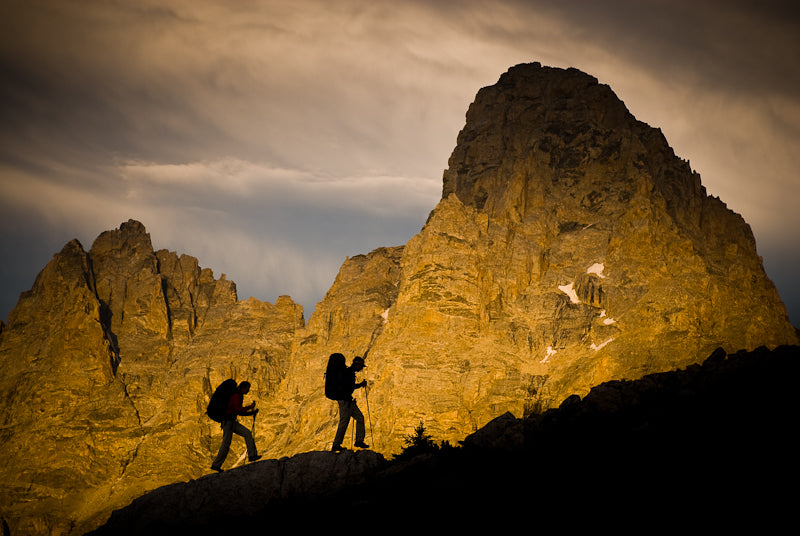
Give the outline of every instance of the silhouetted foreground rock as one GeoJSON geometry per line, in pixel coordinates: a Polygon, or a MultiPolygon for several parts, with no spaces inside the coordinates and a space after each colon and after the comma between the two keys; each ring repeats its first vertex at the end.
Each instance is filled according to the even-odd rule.
{"type": "Polygon", "coordinates": [[[465,439],[460,448],[445,448],[404,461],[388,461],[368,451],[338,454],[315,452],[253,464],[232,471],[158,489],[113,514],[105,526],[91,534],[162,534],[180,529],[195,534],[212,534],[226,527],[259,532],[276,527],[370,529],[463,529],[487,526],[512,527],[522,521],[529,527],[561,525],[562,529],[611,524],[622,527],[649,529],[690,524],[692,529],[746,528],[752,522],[764,533],[780,526],[791,514],[797,494],[794,487],[798,474],[796,424],[798,405],[795,386],[800,360],[800,347],[788,346],[727,355],[718,350],[703,363],[680,371],[650,375],[636,381],[613,381],[594,388],[585,398],[570,397],[558,408],[521,420],[506,413],[465,439]]]}
{"type": "Polygon", "coordinates": [[[214,473],[195,480],[161,487],[135,500],[127,507],[115,512],[104,526],[89,534],[160,534],[179,529],[189,529],[193,532],[210,533],[227,526],[245,523],[261,514],[265,507],[275,503],[310,496],[324,496],[341,491],[345,487],[363,483],[386,462],[383,456],[370,451],[348,451],[343,453],[323,452],[312,452],[281,459],[260,461],[219,474],[214,473]]]}

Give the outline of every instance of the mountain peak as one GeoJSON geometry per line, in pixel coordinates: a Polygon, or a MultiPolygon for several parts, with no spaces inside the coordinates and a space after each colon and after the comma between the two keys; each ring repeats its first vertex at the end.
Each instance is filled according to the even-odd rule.
{"type": "Polygon", "coordinates": [[[576,176],[582,163],[609,160],[620,152],[621,140],[631,137],[631,131],[639,126],[637,122],[609,87],[598,83],[597,79],[574,68],[566,69],[546,67],[533,63],[515,66],[502,75],[496,84],[481,89],[466,113],[466,123],[458,137],[458,143],[449,160],[449,169],[444,173],[443,197],[455,192],[464,204],[491,211],[496,208],[505,193],[520,187],[514,182],[527,180],[530,173],[519,173],[522,167],[540,166],[542,170],[550,170],[553,180],[565,175],[576,176]]]}
{"type": "MultiPolygon", "coordinates": [[[[347,258],[329,291],[305,325],[301,308],[285,297],[275,305],[254,300],[238,301],[234,282],[214,276],[193,257],[154,249],[144,225],[132,219],[98,236],[88,253],[72,242],[46,266],[32,291],[24,295],[0,341],[0,478],[11,484],[0,491],[0,503],[11,505],[12,533],[84,532],[146,490],[185,480],[226,481],[241,471],[205,478],[222,436],[204,411],[214,387],[225,379],[248,380],[261,412],[250,424],[262,456],[273,459],[330,448],[337,428],[336,404],[324,396],[324,370],[330,353],[368,357],[368,368],[359,375],[370,387],[354,394],[369,423],[369,442],[376,453],[395,454],[421,421],[433,439],[455,443],[504,413],[519,418],[544,414],[606,382],[628,381],[701,363],[718,346],[726,353],[798,342],[777,291],[764,273],[752,233],[742,218],[703,190],[699,175],[673,153],[661,132],[636,120],[609,88],[581,71],[526,64],[511,68],[498,82],[477,92],[444,175],[443,196],[423,229],[405,245],[347,258]]],[[[587,405],[619,392],[605,389],[588,398],[587,405]]],[[[538,460],[551,460],[547,455],[527,458],[535,474],[538,460]]],[[[340,458],[327,451],[322,458],[334,464],[340,458]]],[[[223,468],[236,467],[236,457],[230,455],[223,468]]]]}
{"type": "Polygon", "coordinates": [[[144,224],[136,220],[131,219],[121,224],[118,229],[106,231],[100,234],[93,243],[91,250],[94,255],[104,255],[113,252],[120,252],[137,253],[146,255],[153,252],[150,236],[147,232],[144,224]]]}

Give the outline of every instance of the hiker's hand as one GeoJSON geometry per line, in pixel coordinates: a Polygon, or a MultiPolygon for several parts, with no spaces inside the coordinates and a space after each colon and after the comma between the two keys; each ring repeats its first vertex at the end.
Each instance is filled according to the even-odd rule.
{"type": "Polygon", "coordinates": [[[367,385],[367,380],[363,380],[359,385],[359,387],[366,387],[367,385]]]}

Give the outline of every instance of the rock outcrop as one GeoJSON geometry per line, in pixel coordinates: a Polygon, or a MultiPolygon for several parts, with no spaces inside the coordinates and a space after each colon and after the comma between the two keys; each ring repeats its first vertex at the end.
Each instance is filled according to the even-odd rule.
{"type": "MultiPolygon", "coordinates": [[[[89,534],[96,535],[191,533],[216,534],[241,531],[251,527],[250,520],[262,515],[266,508],[276,508],[276,504],[288,503],[310,497],[320,500],[335,496],[348,488],[367,484],[387,462],[381,455],[368,451],[352,452],[345,453],[321,452],[309,452],[278,460],[264,460],[220,474],[212,474],[193,480],[161,487],[133,501],[129,506],[114,513],[102,527],[89,534]]],[[[310,509],[295,519],[281,518],[281,525],[295,529],[302,527],[307,520],[316,518],[315,512],[310,509]]],[[[335,529],[338,524],[335,519],[327,519],[323,522],[335,529]]],[[[276,522],[266,519],[263,524],[271,526],[276,522]]]]}
{"type": "MultiPolygon", "coordinates": [[[[529,64],[511,68],[495,85],[479,90],[443,177],[443,196],[421,231],[404,246],[380,249],[347,259],[328,293],[305,325],[301,307],[284,295],[274,303],[238,299],[234,283],[199,266],[197,258],[153,248],[143,224],[132,220],[99,236],[88,252],[73,240],[40,273],[32,289],[23,294],[0,335],[0,512],[14,534],[81,534],[104,522],[112,510],[159,486],[201,479],[218,447],[219,428],[203,414],[213,387],[227,377],[250,380],[261,411],[252,425],[262,454],[273,459],[329,449],[337,421],[336,406],[323,395],[323,374],[328,354],[365,355],[370,389],[356,394],[369,420],[367,442],[384,457],[396,454],[421,421],[434,439],[455,444],[503,414],[511,421],[544,413],[605,383],[632,380],[701,363],[716,347],[727,353],[799,342],[776,290],[765,274],[750,229],[742,218],[708,195],[688,163],[676,157],[660,132],[636,120],[610,89],[587,74],[529,64]]],[[[232,452],[226,470],[240,461],[232,452]]],[[[517,434],[511,427],[499,435],[517,434]]]]}
{"type": "Polygon", "coordinates": [[[792,517],[798,441],[792,425],[800,402],[792,385],[800,367],[800,346],[727,354],[719,348],[703,362],[678,371],[648,375],[637,381],[612,381],[595,387],[583,398],[572,396],[558,407],[523,419],[504,413],[470,436],[458,448],[431,448],[412,457],[387,461],[370,452],[344,453],[316,452],[253,464],[228,472],[157,489],[119,510],[91,536],[178,533],[217,534],[234,525],[242,532],[259,532],[268,527],[291,527],[294,531],[337,530],[342,522],[360,529],[428,532],[485,528],[517,530],[520,523],[555,529],[567,523],[571,530],[594,528],[610,515],[626,526],[712,526],[717,530],[742,529],[749,523],[766,532],[780,531],[792,517]]]}
{"type": "Polygon", "coordinates": [[[608,87],[576,69],[561,70],[530,64],[513,67],[494,85],[480,90],[469,111],[443,179],[443,197],[418,235],[390,255],[378,250],[357,263],[348,261],[328,294],[309,323],[307,340],[317,343],[298,347],[296,362],[309,369],[288,375],[293,390],[283,399],[308,418],[275,443],[290,452],[326,447],[333,419],[318,387],[326,354],[337,350],[351,357],[369,351],[367,376],[373,381],[368,401],[377,449],[394,453],[421,420],[435,437],[455,442],[507,410],[520,417],[556,406],[571,394],[585,395],[593,386],[614,379],[632,379],[697,363],[718,346],[730,351],[798,342],[775,286],[766,276],[749,226],[718,199],[708,195],[688,163],[675,156],[660,131],[636,120],[608,87]],[[327,435],[311,440],[322,425],[327,435]]]}
{"type": "Polygon", "coordinates": [[[302,308],[284,296],[275,305],[255,300],[237,301],[235,285],[223,276],[218,281],[192,257],[165,251],[154,252],[148,234],[139,222],[129,221],[116,230],[100,234],[88,254],[77,240],[66,245],[40,273],[32,289],[21,296],[0,342],[0,467],[2,516],[12,519],[13,534],[79,534],[103,521],[114,508],[158,486],[203,475],[207,469],[209,452],[218,447],[219,427],[205,417],[204,410],[213,387],[227,377],[251,380],[256,397],[267,406],[287,368],[296,329],[303,326],[302,308]]]}

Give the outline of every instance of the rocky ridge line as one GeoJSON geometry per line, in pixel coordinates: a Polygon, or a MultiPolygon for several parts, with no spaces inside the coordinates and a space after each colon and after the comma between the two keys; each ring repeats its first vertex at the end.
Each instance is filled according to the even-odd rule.
{"type": "Polygon", "coordinates": [[[521,516],[540,517],[550,525],[571,519],[570,526],[596,527],[596,517],[619,511],[627,524],[711,524],[719,529],[754,521],[760,529],[779,528],[791,517],[791,484],[797,475],[796,449],[799,443],[791,427],[799,404],[791,383],[800,369],[800,346],[727,354],[720,348],[702,363],[677,371],[649,375],[637,381],[614,381],[594,387],[584,398],[570,397],[558,408],[522,420],[505,413],[463,440],[461,447],[438,450],[401,461],[388,461],[368,451],[345,453],[315,452],[250,465],[225,474],[160,488],[115,512],[104,526],[90,534],[148,534],[190,530],[194,534],[213,534],[227,526],[256,531],[285,524],[295,529],[332,528],[338,519],[353,519],[358,526],[381,530],[389,519],[394,529],[464,529],[486,524],[496,528],[517,528],[521,516]]]}

